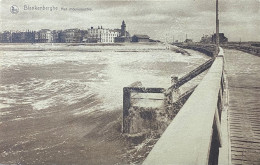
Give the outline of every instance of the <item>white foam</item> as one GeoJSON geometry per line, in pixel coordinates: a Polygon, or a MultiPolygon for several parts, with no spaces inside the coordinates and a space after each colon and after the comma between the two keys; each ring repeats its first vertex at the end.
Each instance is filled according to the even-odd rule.
{"type": "MultiPolygon", "coordinates": [[[[36,110],[41,110],[60,105],[70,105],[75,104],[83,99],[87,99],[94,96],[98,99],[102,101],[102,103],[87,109],[78,109],[72,112],[77,115],[83,114],[97,110],[112,110],[122,108],[123,94],[123,88],[134,82],[139,81],[146,87],[161,87],[166,88],[170,86],[170,75],[160,75],[160,70],[151,70],[142,66],[142,64],[151,66],[151,68],[158,63],[174,63],[178,62],[187,63],[199,63],[206,58],[197,54],[190,56],[186,56],[166,50],[159,50],[161,51],[139,52],[116,52],[112,51],[96,52],[92,52],[52,51],[31,51],[33,52],[19,51],[7,52],[0,53],[0,70],[12,67],[20,66],[37,65],[44,66],[52,64],[71,64],[79,66],[86,64],[92,64],[96,65],[105,64],[106,67],[97,72],[96,69],[86,68],[87,72],[91,75],[81,79],[70,78],[72,79],[51,79],[31,78],[19,84],[1,85],[0,92],[0,108],[3,107],[14,106],[17,104],[30,104],[36,110]],[[137,68],[130,66],[135,64],[140,66],[137,68]]],[[[133,47],[126,45],[127,49],[133,49],[133,47]]],[[[162,46],[158,46],[158,49],[163,49],[162,46]]],[[[82,72],[81,70],[76,70],[77,73],[82,72]]],[[[123,49],[121,46],[117,49],[123,49]]],[[[174,69],[171,74],[174,74],[174,69]]]]}

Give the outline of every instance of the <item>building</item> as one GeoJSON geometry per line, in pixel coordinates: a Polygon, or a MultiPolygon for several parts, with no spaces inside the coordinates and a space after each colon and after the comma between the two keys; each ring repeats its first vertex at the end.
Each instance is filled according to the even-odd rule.
{"type": "Polygon", "coordinates": [[[113,43],[115,42],[115,38],[119,36],[119,32],[117,30],[103,29],[103,31],[101,33],[101,39],[100,39],[102,43],[113,43]]]}
{"type": "Polygon", "coordinates": [[[80,29],[74,28],[76,29],[67,29],[61,32],[59,33],[61,33],[60,36],[60,42],[65,43],[80,43],[82,40],[82,38],[80,29]]]}
{"type": "Polygon", "coordinates": [[[134,35],[132,38],[132,42],[149,42],[149,38],[151,38],[147,35],[134,35]]]}
{"type": "MultiPolygon", "coordinates": [[[[228,38],[226,37],[225,37],[224,33],[219,33],[219,43],[227,43],[228,42],[228,38]]],[[[216,43],[216,33],[212,35],[212,42],[215,43],[216,43]]]]}
{"type": "Polygon", "coordinates": [[[97,28],[90,27],[92,28],[88,29],[88,42],[91,43],[99,43],[97,42],[104,43],[113,43],[115,42],[115,38],[119,36],[120,34],[121,33],[117,30],[105,29],[102,26],[97,28]]]}
{"type": "Polygon", "coordinates": [[[115,42],[130,42],[131,40],[130,34],[126,31],[126,25],[124,19],[121,26],[121,29],[114,29],[117,30],[121,33],[120,34],[119,36],[115,38],[115,42]]]}
{"type": "Polygon", "coordinates": [[[26,32],[14,31],[6,31],[2,33],[0,33],[0,42],[9,43],[34,43],[35,41],[35,31],[31,31],[27,30],[26,32]]]}
{"type": "Polygon", "coordinates": [[[52,43],[53,41],[53,34],[51,30],[47,29],[42,29],[36,33],[35,36],[35,41],[39,43],[52,43]]]}
{"type": "Polygon", "coordinates": [[[12,32],[8,31],[5,31],[1,33],[0,38],[0,42],[4,43],[8,43],[12,42],[12,32]]]}
{"type": "Polygon", "coordinates": [[[212,36],[207,35],[203,35],[203,36],[200,41],[202,43],[211,43],[212,41],[212,36]]]}
{"type": "Polygon", "coordinates": [[[191,39],[187,39],[183,42],[188,43],[192,43],[194,41],[191,39]]]}
{"type": "Polygon", "coordinates": [[[56,43],[62,42],[60,40],[60,35],[62,31],[60,30],[54,30],[52,31],[53,41],[51,42],[56,43]]]}
{"type": "MultiPolygon", "coordinates": [[[[91,27],[90,29],[86,30],[81,30],[76,28],[74,29],[58,30],[42,29],[36,32],[37,31],[30,31],[28,30],[25,32],[16,31],[16,32],[9,31],[5,31],[1,33],[0,34],[0,42],[4,42],[9,43],[7,42],[28,43],[35,43],[33,42],[42,43],[78,43],[82,42],[93,43],[103,43],[126,42],[131,42],[132,38],[130,36],[129,32],[126,31],[126,24],[124,20],[122,22],[121,29],[105,29],[101,26],[97,28],[95,28],[91,27]]],[[[149,38],[150,37],[146,36],[142,39],[139,35],[139,39],[137,39],[137,42],[149,42],[149,38]]]]}
{"type": "Polygon", "coordinates": [[[120,36],[122,37],[122,36],[126,37],[126,25],[124,19],[121,26],[121,32],[120,36]]]}
{"type": "Polygon", "coordinates": [[[88,38],[88,31],[86,30],[80,30],[82,39],[81,43],[82,42],[87,42],[88,38]]]}
{"type": "Polygon", "coordinates": [[[24,32],[15,31],[17,32],[13,32],[12,35],[12,42],[17,43],[23,42],[22,41],[22,33],[24,32]]]}

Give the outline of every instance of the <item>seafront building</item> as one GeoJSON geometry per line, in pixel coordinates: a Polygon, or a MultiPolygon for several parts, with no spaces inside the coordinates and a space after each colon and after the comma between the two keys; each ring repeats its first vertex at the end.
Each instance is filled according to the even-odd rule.
{"type": "Polygon", "coordinates": [[[3,43],[8,43],[12,42],[12,32],[8,31],[3,31],[5,32],[0,33],[0,41],[3,43]]]}
{"type": "Polygon", "coordinates": [[[145,35],[135,35],[131,37],[129,32],[126,29],[126,24],[123,20],[120,29],[113,29],[103,28],[101,25],[96,28],[91,27],[87,30],[82,30],[77,28],[71,29],[62,30],[58,30],[42,29],[38,31],[31,31],[27,30],[26,32],[14,31],[16,32],[9,31],[5,31],[0,34],[0,42],[3,43],[79,43],[83,42],[88,43],[104,43],[127,42],[150,42],[149,36],[145,35]]]}
{"type": "Polygon", "coordinates": [[[124,20],[123,21],[121,27],[121,29],[115,29],[118,30],[120,32],[120,36],[119,36],[115,38],[115,42],[131,42],[132,40],[132,39],[128,31],[126,31],[126,24],[124,20]]]}
{"type": "Polygon", "coordinates": [[[35,37],[35,41],[39,43],[52,43],[53,41],[54,40],[52,31],[49,29],[42,29],[36,33],[35,37]]]}
{"type": "Polygon", "coordinates": [[[60,39],[58,40],[62,43],[78,43],[82,41],[82,39],[81,30],[76,28],[74,29],[67,29],[63,31],[58,32],[60,33],[60,37],[59,35],[60,39]]]}
{"type": "Polygon", "coordinates": [[[89,30],[88,28],[88,38],[87,42],[92,43],[113,43],[115,42],[115,38],[119,36],[120,34],[118,30],[105,29],[101,26],[100,28],[98,25],[98,28],[93,28],[92,26],[89,30]]]}
{"type": "Polygon", "coordinates": [[[151,38],[147,35],[134,35],[132,38],[132,42],[149,42],[149,38],[151,38]]]}

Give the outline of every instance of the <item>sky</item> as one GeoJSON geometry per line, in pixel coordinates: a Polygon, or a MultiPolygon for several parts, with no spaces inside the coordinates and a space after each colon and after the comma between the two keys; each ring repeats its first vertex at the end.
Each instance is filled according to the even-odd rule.
{"type": "MultiPolygon", "coordinates": [[[[76,0],[0,0],[0,31],[9,30],[18,30],[23,31],[28,30],[38,30],[42,29],[61,30],[72,28],[87,29],[93,26],[94,28],[100,26],[111,29],[120,28],[122,21],[125,20],[127,30],[131,35],[138,34],[146,34],[154,39],[158,39],[162,41],[171,41],[175,40],[184,41],[186,36],[198,42],[203,35],[211,35],[215,30],[215,0],[166,0],[154,1],[142,0],[144,1],[136,0],[112,1],[108,0],[104,1],[76,0]],[[53,11],[47,10],[26,10],[25,6],[34,7],[54,7],[59,9],[53,11]],[[17,6],[20,11],[16,14],[12,14],[9,8],[13,5],[17,6]],[[83,11],[70,11],[69,8],[84,9],[83,11]],[[60,9],[68,8],[66,11],[60,9]]],[[[219,0],[219,10],[220,32],[225,33],[225,36],[229,38],[229,41],[260,41],[260,0],[219,0]]]]}

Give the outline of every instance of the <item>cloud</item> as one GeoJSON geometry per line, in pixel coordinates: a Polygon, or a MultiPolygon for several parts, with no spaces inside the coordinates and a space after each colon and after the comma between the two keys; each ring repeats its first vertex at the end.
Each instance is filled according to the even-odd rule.
{"type": "MultiPolygon", "coordinates": [[[[164,40],[166,36],[173,39],[173,35],[177,39],[185,38],[186,33],[191,38],[198,40],[204,34],[211,34],[215,29],[215,0],[195,0],[149,1],[145,0],[123,1],[105,1],[67,0],[23,0],[19,1],[15,0],[1,0],[0,3],[0,27],[0,31],[7,30],[38,30],[42,28],[57,29],[76,28],[87,29],[93,26],[101,26],[108,28],[119,28],[123,19],[127,24],[127,30],[132,34],[138,33],[147,34],[154,38],[164,40]],[[93,11],[80,12],[56,11],[24,11],[22,7],[26,4],[32,6],[36,5],[40,6],[44,5],[49,6],[65,7],[69,8],[73,7],[80,8],[91,8],[93,11]],[[16,5],[20,8],[20,12],[15,15],[10,13],[10,5],[16,5]]],[[[228,36],[230,40],[238,40],[237,34],[241,34],[245,40],[260,40],[259,33],[260,35],[259,26],[260,4],[259,0],[227,0],[225,1],[219,1],[220,20],[221,32],[223,32],[228,36]]]]}

